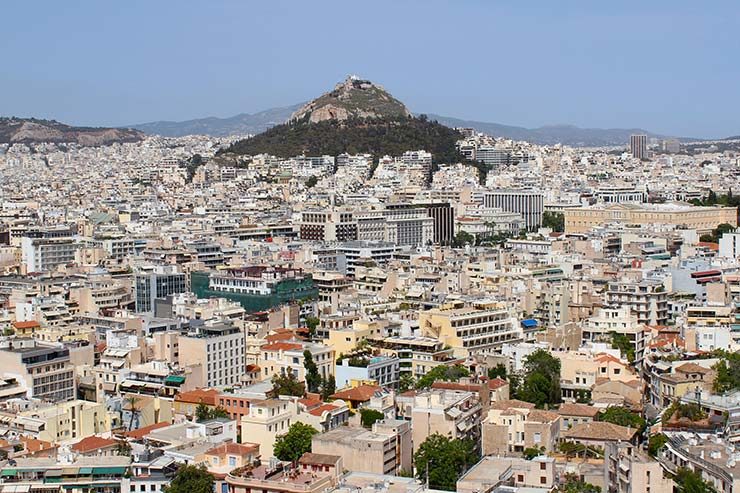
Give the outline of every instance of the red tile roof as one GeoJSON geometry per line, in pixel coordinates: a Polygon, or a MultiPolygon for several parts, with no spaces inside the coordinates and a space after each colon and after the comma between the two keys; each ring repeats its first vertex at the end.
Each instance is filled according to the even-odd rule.
{"type": "Polygon", "coordinates": [[[375,392],[381,390],[381,386],[369,385],[361,385],[357,387],[340,391],[332,395],[331,398],[338,399],[356,401],[368,401],[373,396],[375,392]]]}
{"type": "Polygon", "coordinates": [[[148,434],[154,430],[168,426],[170,426],[170,422],[160,422],[155,424],[129,431],[124,434],[125,437],[136,439],[141,439],[148,434]]]}
{"type": "Polygon", "coordinates": [[[71,446],[71,450],[81,453],[91,452],[100,449],[113,447],[118,444],[115,440],[94,436],[89,436],[84,438],[80,441],[71,446]]]}
{"type": "Polygon", "coordinates": [[[309,410],[309,414],[321,417],[324,412],[328,411],[330,412],[336,409],[338,409],[338,407],[330,404],[325,404],[320,406],[313,409],[309,410]]]}
{"type": "Polygon", "coordinates": [[[300,349],[304,346],[301,344],[295,343],[276,342],[274,343],[264,345],[259,349],[266,351],[284,351],[300,349]]]}
{"type": "Polygon", "coordinates": [[[13,326],[18,329],[24,329],[35,328],[40,327],[40,326],[39,322],[35,321],[17,321],[12,323],[13,326]]]}
{"type": "Polygon", "coordinates": [[[198,404],[203,403],[207,405],[215,406],[217,397],[219,393],[217,389],[194,389],[196,390],[178,393],[175,397],[176,402],[194,403],[198,404]]]}

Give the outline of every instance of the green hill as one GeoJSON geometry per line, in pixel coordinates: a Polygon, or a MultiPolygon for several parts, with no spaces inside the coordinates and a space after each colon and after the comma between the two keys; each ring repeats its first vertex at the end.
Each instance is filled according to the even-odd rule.
{"type": "Polygon", "coordinates": [[[425,150],[431,152],[435,163],[447,163],[460,162],[461,158],[456,149],[456,141],[462,138],[461,134],[455,130],[428,119],[423,116],[417,117],[402,117],[362,118],[343,120],[325,120],[311,124],[306,118],[276,126],[262,133],[234,144],[224,152],[240,155],[253,155],[265,153],[285,158],[300,155],[329,155],[336,156],[342,153],[368,153],[373,155],[375,161],[385,155],[398,156],[409,150],[425,150]]]}

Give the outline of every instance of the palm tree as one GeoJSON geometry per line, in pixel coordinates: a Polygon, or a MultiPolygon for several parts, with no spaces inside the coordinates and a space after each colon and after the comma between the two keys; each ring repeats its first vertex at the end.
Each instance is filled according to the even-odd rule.
{"type": "Polygon", "coordinates": [[[139,398],[135,395],[130,395],[126,397],[126,401],[129,405],[131,409],[131,415],[128,428],[131,432],[135,414],[139,411],[136,408],[137,402],[138,404],[139,398]]]}

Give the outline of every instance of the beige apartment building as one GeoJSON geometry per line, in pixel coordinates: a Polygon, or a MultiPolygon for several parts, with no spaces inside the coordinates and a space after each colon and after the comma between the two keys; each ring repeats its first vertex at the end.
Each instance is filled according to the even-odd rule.
{"type": "Polygon", "coordinates": [[[412,446],[411,427],[409,421],[386,419],[374,423],[372,430],[343,426],[322,434],[315,435],[312,439],[312,453],[337,455],[342,457],[344,466],[348,471],[387,475],[396,475],[400,470],[412,471],[412,446]]]}
{"type": "Polygon", "coordinates": [[[561,420],[560,415],[554,412],[535,409],[533,404],[516,400],[508,400],[492,403],[482,425],[482,455],[504,455],[521,452],[528,448],[544,448],[545,452],[551,452],[555,449],[559,437],[561,420]]]}
{"type": "Polygon", "coordinates": [[[334,348],[321,344],[311,343],[295,340],[286,340],[261,345],[257,363],[261,370],[261,380],[270,380],[275,374],[284,375],[291,373],[300,381],[305,381],[306,372],[304,364],[305,360],[304,353],[307,349],[311,354],[312,358],[317,367],[319,373],[324,379],[334,374],[335,354],[334,348]]]}
{"type": "Polygon", "coordinates": [[[610,223],[619,223],[627,225],[648,225],[661,224],[695,230],[700,234],[709,233],[720,224],[727,223],[737,228],[737,209],[728,207],[700,207],[674,203],[665,204],[624,204],[600,205],[588,207],[570,208],[564,210],[565,226],[565,233],[585,233],[598,226],[610,223]]]}
{"type": "Polygon", "coordinates": [[[262,459],[267,461],[274,456],[274,443],[277,436],[287,433],[291,423],[295,421],[295,407],[289,398],[276,398],[278,399],[251,400],[247,415],[243,415],[240,422],[242,440],[258,444],[262,459]]]}
{"type": "Polygon", "coordinates": [[[37,439],[55,443],[79,439],[93,435],[110,432],[112,426],[111,415],[107,411],[105,404],[79,400],[74,400],[42,408],[19,412],[16,420],[28,428],[24,431],[31,434],[37,439]]]}
{"type": "Polygon", "coordinates": [[[51,402],[59,402],[72,400],[75,396],[74,369],[70,362],[70,352],[67,348],[57,345],[41,343],[33,339],[26,339],[16,338],[3,341],[0,347],[0,367],[4,375],[16,377],[27,388],[27,396],[51,402]]]}
{"type": "Polygon", "coordinates": [[[637,447],[630,443],[614,442],[606,443],[604,465],[606,492],[611,493],[671,493],[673,489],[673,481],[664,476],[661,464],[649,457],[637,447]]]}
{"type": "Polygon", "coordinates": [[[435,338],[455,349],[455,354],[463,357],[472,354],[481,354],[499,352],[504,343],[513,343],[522,341],[522,332],[516,319],[512,316],[506,307],[494,302],[478,302],[469,307],[459,303],[448,307],[437,308],[425,311],[419,313],[419,325],[423,335],[435,338]]]}
{"type": "Polygon", "coordinates": [[[246,369],[244,347],[245,349],[245,335],[237,326],[225,322],[199,327],[197,331],[178,337],[179,364],[184,367],[193,366],[194,372],[199,371],[198,380],[204,382],[206,387],[229,386],[239,384],[246,369]]]}
{"type": "Polygon", "coordinates": [[[414,399],[411,415],[412,435],[414,451],[422,444],[429,435],[436,433],[454,439],[471,439],[477,444],[479,439],[482,408],[478,393],[440,389],[433,389],[417,394],[414,399]]]}

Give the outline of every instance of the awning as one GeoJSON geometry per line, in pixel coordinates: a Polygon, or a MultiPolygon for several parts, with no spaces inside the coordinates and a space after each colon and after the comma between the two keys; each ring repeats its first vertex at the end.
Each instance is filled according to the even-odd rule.
{"type": "Polygon", "coordinates": [[[93,468],[93,475],[103,475],[124,474],[128,468],[118,466],[120,467],[97,467],[93,468]]]}
{"type": "Polygon", "coordinates": [[[79,469],[78,474],[83,475],[88,474],[92,474],[93,472],[93,468],[91,467],[82,467],[80,468],[79,469]]]}
{"type": "Polygon", "coordinates": [[[17,475],[17,470],[15,469],[4,469],[0,472],[0,476],[13,476],[17,475]]]}
{"type": "Polygon", "coordinates": [[[49,477],[61,477],[63,472],[62,469],[50,469],[45,472],[44,476],[48,478],[49,477]]]}
{"type": "Polygon", "coordinates": [[[73,468],[63,468],[62,471],[62,475],[66,476],[77,475],[78,475],[79,471],[79,468],[75,467],[71,467],[73,468]]]}
{"type": "Polygon", "coordinates": [[[165,378],[165,384],[168,384],[179,385],[184,383],[186,379],[185,377],[177,375],[170,375],[165,378]]]}

